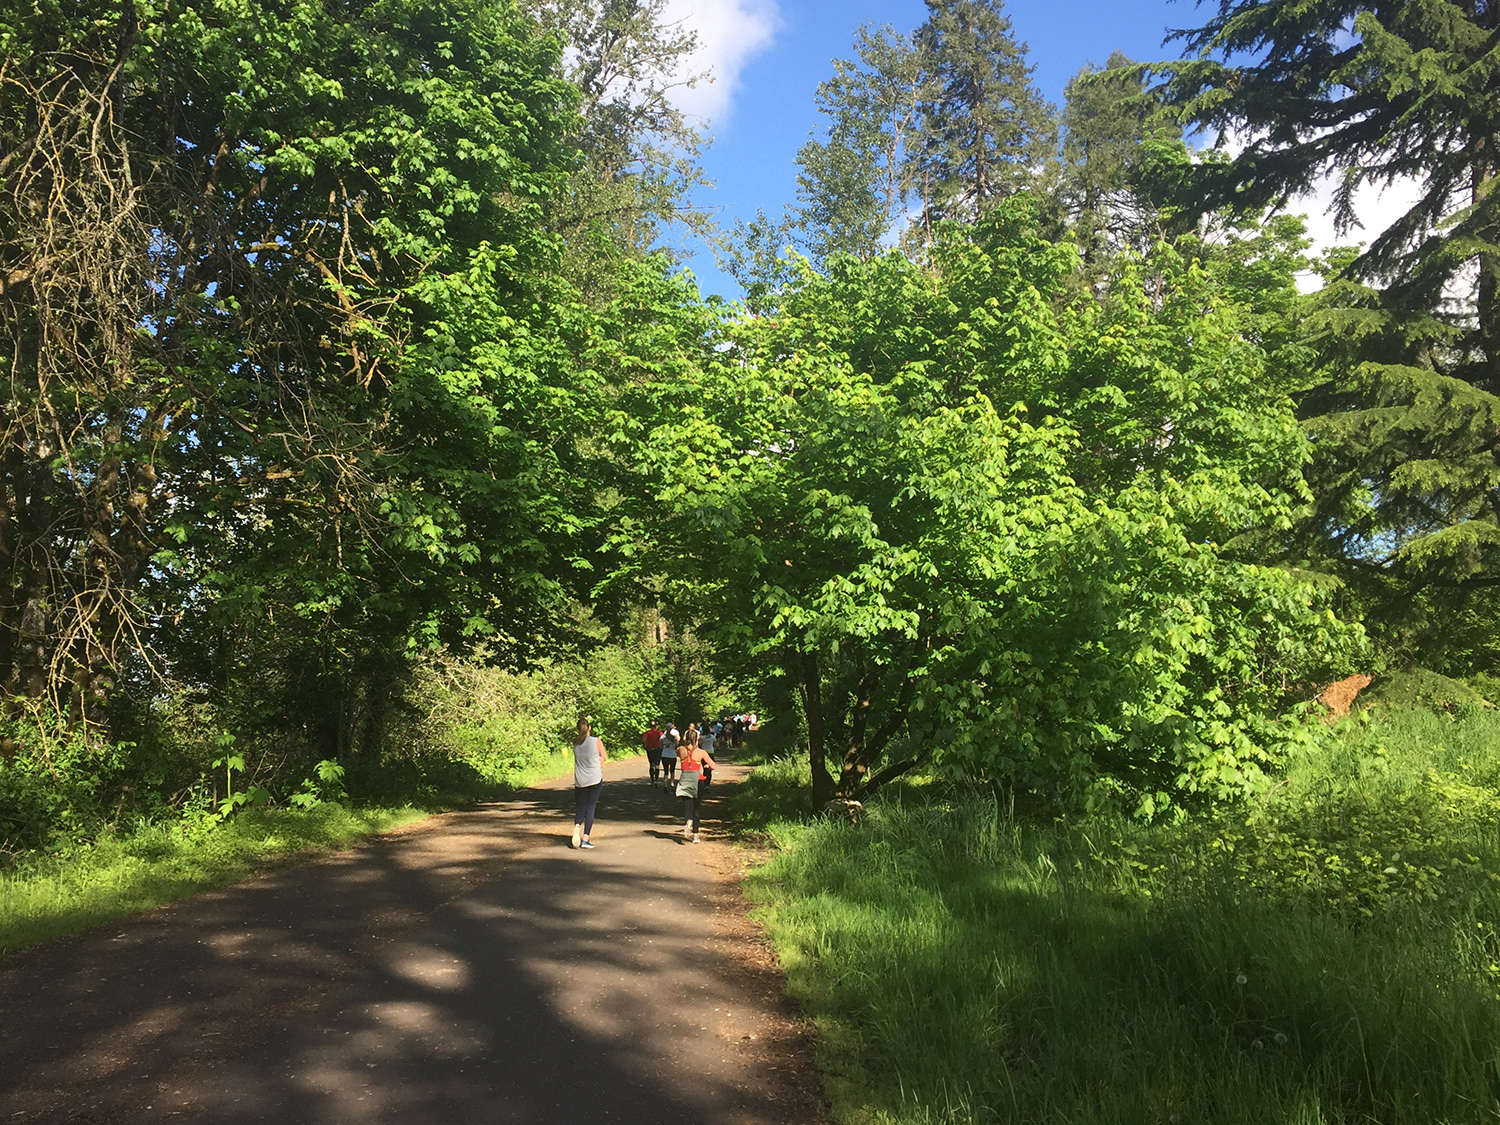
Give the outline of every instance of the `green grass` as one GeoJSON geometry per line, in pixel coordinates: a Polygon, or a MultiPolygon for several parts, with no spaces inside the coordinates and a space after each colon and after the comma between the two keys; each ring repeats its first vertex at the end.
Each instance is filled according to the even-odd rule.
{"type": "Polygon", "coordinates": [[[311,810],[248,811],[225,824],[186,831],[183,826],[147,826],[130,836],[106,837],[56,853],[32,855],[0,875],[0,951],[8,951],[171,902],[191,894],[245,878],[271,867],[317,852],[345,846],[360,838],[424,818],[428,811],[410,807],[351,808],[326,803],[311,810]]]}
{"type": "Polygon", "coordinates": [[[989,793],[894,792],[855,829],[831,821],[777,820],[776,805],[790,806],[797,770],[787,762],[760,769],[740,800],[764,819],[780,850],[751,880],[791,984],[822,1032],[822,1059],[839,1121],[882,1124],[971,1122],[1176,1123],[1492,1122],[1500,1119],[1500,828],[1500,720],[1487,712],[1397,714],[1340,732],[1324,752],[1291,764],[1282,783],[1257,803],[1170,827],[1101,820],[1041,825],[1019,822],[989,793]]]}
{"type": "Polygon", "coordinates": [[[773,758],[751,759],[744,751],[736,753],[735,764],[756,766],[744,783],[735,790],[732,811],[735,830],[740,833],[760,837],[775,829],[784,830],[787,826],[806,818],[811,813],[810,768],[805,757],[786,754],[773,758]]]}
{"type": "Polygon", "coordinates": [[[550,755],[509,771],[503,783],[483,779],[461,764],[428,766],[420,778],[387,778],[368,802],[353,806],[328,802],[310,809],[246,810],[224,824],[207,821],[144,825],[129,834],[106,834],[94,840],[21,856],[0,873],[0,952],[9,951],[169,903],[197,892],[242,880],[270,868],[349,845],[362,838],[419,820],[437,811],[478,800],[498,798],[571,768],[571,753],[550,755]],[[402,801],[402,792],[416,796],[416,800],[402,801]]]}

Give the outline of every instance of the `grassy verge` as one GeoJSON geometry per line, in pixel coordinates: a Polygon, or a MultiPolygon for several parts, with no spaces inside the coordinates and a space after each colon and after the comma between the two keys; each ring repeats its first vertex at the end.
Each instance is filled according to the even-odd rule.
{"type": "Polygon", "coordinates": [[[1103,820],[1045,825],[1020,823],[990,793],[899,793],[871,808],[862,827],[775,818],[798,774],[789,762],[763,767],[743,796],[747,814],[764,816],[779,851],[751,880],[794,990],[822,1031],[823,1059],[839,1121],[882,1125],[973,1122],[1174,1123],[1493,1122],[1500,1113],[1500,833],[1500,719],[1478,712],[1454,720],[1431,714],[1397,716],[1345,732],[1322,754],[1293,764],[1282,786],[1253,806],[1156,829],[1103,820]]]}
{"type": "Polygon", "coordinates": [[[243,879],[278,863],[350,844],[360,838],[421,819],[429,811],[411,807],[352,808],[328,803],[310,810],[249,811],[224,824],[187,831],[180,826],[148,826],[128,836],[104,838],[57,853],[30,856],[0,876],[0,950],[7,951],[171,902],[202,890],[243,879]]]}
{"type": "Polygon", "coordinates": [[[474,800],[498,798],[571,768],[571,754],[558,754],[510,771],[503,784],[476,781],[470,769],[427,769],[418,783],[403,779],[384,785],[392,796],[355,806],[327,803],[308,809],[247,810],[223,824],[209,822],[144,825],[128,835],[108,835],[54,851],[29,854],[0,873],[0,952],[6,952],[169,903],[197,892],[242,880],[267,869],[341,847],[474,800]],[[406,783],[421,796],[416,803],[404,803],[398,794],[406,783]]]}

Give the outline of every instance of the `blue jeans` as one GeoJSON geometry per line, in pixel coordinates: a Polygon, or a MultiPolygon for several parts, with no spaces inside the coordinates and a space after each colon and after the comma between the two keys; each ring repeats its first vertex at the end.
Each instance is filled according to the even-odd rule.
{"type": "Polygon", "coordinates": [[[591,832],[602,787],[602,782],[583,787],[575,787],[575,825],[582,825],[585,836],[591,832]]]}

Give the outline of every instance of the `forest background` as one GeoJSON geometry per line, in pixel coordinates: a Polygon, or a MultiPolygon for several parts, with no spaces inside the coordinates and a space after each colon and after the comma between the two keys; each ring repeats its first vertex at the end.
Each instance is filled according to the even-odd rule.
{"type": "MultiPolygon", "coordinates": [[[[0,16],[0,300],[5,429],[0,458],[0,841],[17,878],[104,842],[194,839],[348,808],[457,801],[554,767],[563,732],[581,710],[623,751],[653,717],[698,718],[735,705],[773,715],[809,811],[933,799],[954,826],[976,790],[1028,823],[1109,823],[1230,840],[1279,808],[1307,763],[1338,760],[1315,695],[1336,678],[1374,673],[1373,698],[1442,708],[1453,723],[1482,724],[1496,678],[1500,217],[1494,186],[1500,29],[1489,1],[1227,0],[1181,39],[1182,59],[1083,68],[1057,108],[1036,92],[1026,54],[999,0],[930,0],[918,28],[864,27],[816,95],[826,126],[800,150],[797,200],[724,231],[688,203],[706,136],[669,96],[696,44],[658,0],[400,0],[77,4],[51,0],[0,16]],[[1369,245],[1308,255],[1304,225],[1285,204],[1332,174],[1344,222],[1363,183],[1418,184],[1412,206],[1369,245]],[[663,247],[669,230],[710,240],[746,300],[704,299],[663,247]]],[[[1436,893],[1365,839],[1297,858],[1327,900],[1367,914],[1436,893]],[[1355,854],[1363,883],[1324,895],[1324,877],[1355,854]]],[[[1423,766],[1377,804],[1469,825],[1494,789],[1417,739],[1423,766]]],[[[1458,845],[1422,827],[1437,871],[1458,845]]],[[[1474,1091],[1495,1083],[1492,1059],[1475,1063],[1474,1091]]]]}

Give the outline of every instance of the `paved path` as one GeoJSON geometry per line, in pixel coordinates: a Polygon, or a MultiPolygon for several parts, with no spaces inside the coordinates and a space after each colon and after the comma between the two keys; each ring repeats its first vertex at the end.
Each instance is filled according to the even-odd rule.
{"type": "Polygon", "coordinates": [[[593,852],[570,850],[571,780],[562,778],[505,802],[437,817],[354,849],[0,959],[0,1124],[25,1121],[134,1122],[501,1123],[536,1125],[797,1125],[825,1119],[804,1036],[781,994],[781,979],[742,914],[736,850],[717,842],[725,799],[745,771],[731,766],[716,775],[702,846],[683,843],[674,800],[645,785],[643,759],[609,764],[593,852]]]}

